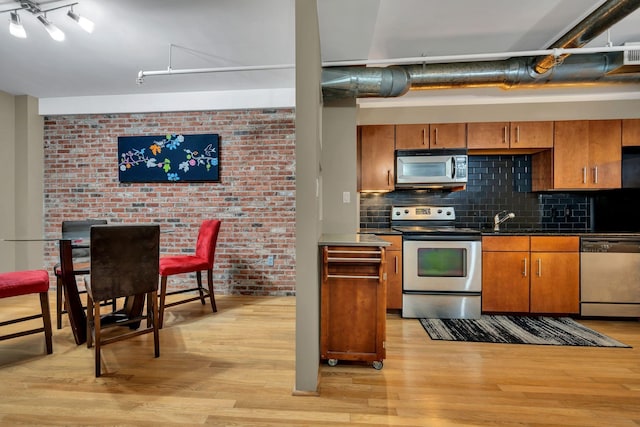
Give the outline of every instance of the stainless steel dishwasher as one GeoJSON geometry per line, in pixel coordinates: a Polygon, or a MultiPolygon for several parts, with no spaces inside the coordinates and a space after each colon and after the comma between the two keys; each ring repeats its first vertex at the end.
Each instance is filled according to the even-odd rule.
{"type": "Polygon", "coordinates": [[[580,315],[585,316],[632,317],[640,317],[640,237],[617,236],[615,237],[582,237],[581,242],[581,306],[580,315]]]}

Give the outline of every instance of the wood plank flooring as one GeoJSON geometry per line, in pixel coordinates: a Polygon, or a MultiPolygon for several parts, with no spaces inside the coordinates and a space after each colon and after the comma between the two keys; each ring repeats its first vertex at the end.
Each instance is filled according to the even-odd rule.
{"type": "MultiPolygon", "coordinates": [[[[0,342],[0,426],[32,425],[153,426],[492,426],[640,426],[640,321],[587,320],[582,323],[634,347],[630,349],[491,344],[431,341],[417,320],[405,319],[389,313],[387,325],[387,358],[380,372],[366,365],[340,362],[337,367],[320,366],[320,396],[293,396],[295,361],[295,297],[217,296],[218,314],[196,302],[168,309],[161,337],[161,357],[154,359],[150,334],[103,348],[103,377],[96,379],[93,374],[93,350],[75,344],[67,322],[62,330],[54,330],[54,354],[45,356],[43,336],[36,335],[0,342]]],[[[0,300],[0,320],[35,311],[39,307],[36,295],[0,300]]]]}

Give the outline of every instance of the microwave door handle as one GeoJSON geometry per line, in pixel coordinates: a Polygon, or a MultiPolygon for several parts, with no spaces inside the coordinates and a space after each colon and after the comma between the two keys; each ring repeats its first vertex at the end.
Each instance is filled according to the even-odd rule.
{"type": "Polygon", "coordinates": [[[455,157],[451,157],[451,165],[452,169],[451,174],[451,178],[452,180],[456,178],[456,164],[455,157]]]}

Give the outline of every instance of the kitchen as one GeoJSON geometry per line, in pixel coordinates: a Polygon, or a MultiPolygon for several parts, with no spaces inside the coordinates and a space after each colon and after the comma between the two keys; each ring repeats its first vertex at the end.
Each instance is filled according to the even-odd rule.
{"type": "MultiPolygon", "coordinates": [[[[621,212],[638,193],[636,186],[620,179],[633,167],[627,156],[627,148],[635,149],[638,120],[594,121],[612,127],[608,132],[613,138],[611,151],[623,149],[617,164],[617,185],[596,192],[575,190],[532,192],[532,181],[538,171],[532,168],[532,157],[547,156],[555,140],[560,147],[562,132],[554,132],[555,122],[529,122],[528,125],[545,125],[550,143],[530,154],[523,154],[517,149],[483,149],[479,156],[474,149],[469,149],[467,185],[457,191],[437,189],[451,179],[423,177],[422,185],[401,184],[395,191],[385,192],[364,188],[360,198],[361,232],[384,234],[399,230],[400,206],[407,214],[418,206],[447,207],[459,236],[467,228],[485,233],[484,239],[496,239],[494,229],[500,228],[499,235],[582,236],[593,243],[604,240],[608,244],[620,240],[631,246],[631,254],[622,254],[631,264],[621,266],[619,261],[612,273],[609,268],[599,272],[596,285],[583,285],[583,303],[579,305],[578,239],[574,245],[574,278],[569,302],[557,305],[536,303],[532,293],[531,312],[539,314],[552,313],[591,316],[618,316],[637,317],[639,297],[637,287],[637,268],[636,261],[638,224],[630,218],[626,219],[605,212],[621,212]],[[610,277],[606,285],[600,285],[602,277],[610,277]],[[423,184],[431,179],[435,185],[423,184]]],[[[402,233],[404,242],[403,305],[399,305],[398,288],[388,287],[392,309],[401,309],[404,317],[447,317],[478,318],[480,313],[479,294],[474,309],[463,313],[461,307],[469,310],[471,294],[459,296],[457,306],[446,311],[426,305],[422,312],[406,302],[412,298],[410,290],[413,277],[417,277],[413,261],[406,261],[416,252],[408,242],[407,230],[402,233]]],[[[368,144],[384,143],[383,134],[396,148],[407,144],[397,139],[404,136],[403,125],[362,126],[359,148],[364,152],[368,144]]],[[[447,156],[450,151],[437,149],[411,152],[396,150],[388,169],[397,183],[407,181],[400,174],[404,162],[412,162],[416,157],[400,157],[407,154],[430,154],[427,166],[433,167],[439,159],[455,159],[455,155],[447,156]]],[[[484,312],[530,312],[528,300],[511,308],[493,304],[487,288],[482,306],[484,312]]],[[[582,249],[582,257],[605,257],[611,261],[598,263],[600,271],[614,260],[614,248],[604,255],[596,252],[607,252],[601,248],[582,249]]],[[[367,164],[361,159],[361,175],[372,171],[384,175],[383,159],[367,159],[367,164]]],[[[590,270],[595,262],[583,262],[583,283],[593,282],[597,272],[590,270]]],[[[478,251],[468,249],[462,259],[473,259],[478,251]]],[[[588,122],[570,121],[559,125],[587,126],[588,122]]],[[[443,293],[431,291],[431,300],[443,297],[443,293]]],[[[461,292],[467,288],[452,285],[450,290],[461,292]]],[[[492,281],[485,270],[483,277],[488,284],[492,281]]],[[[482,144],[474,139],[473,146],[478,147],[482,144]]],[[[468,262],[470,277],[472,263],[468,262]]],[[[475,275],[483,275],[479,268],[475,275]]],[[[380,148],[371,150],[380,154],[380,148]]],[[[416,162],[408,164],[416,168],[416,162]]],[[[538,182],[546,177],[537,177],[538,182]]]]}

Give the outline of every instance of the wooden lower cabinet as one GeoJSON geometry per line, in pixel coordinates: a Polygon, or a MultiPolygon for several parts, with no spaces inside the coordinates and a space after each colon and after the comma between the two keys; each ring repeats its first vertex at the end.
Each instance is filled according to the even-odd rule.
{"type": "Polygon", "coordinates": [[[385,342],[386,336],[386,252],[384,247],[370,246],[322,246],[321,318],[321,341],[320,345],[321,359],[327,360],[330,365],[336,365],[338,360],[372,362],[375,369],[381,369],[383,360],[386,356],[385,342]]]}
{"type": "Polygon", "coordinates": [[[483,236],[483,273],[482,312],[505,313],[568,314],[579,314],[579,236],[483,236]]]}
{"type": "Polygon", "coordinates": [[[377,235],[378,237],[391,243],[386,249],[386,253],[387,289],[387,303],[386,308],[389,310],[402,310],[402,235],[377,235]]]}

